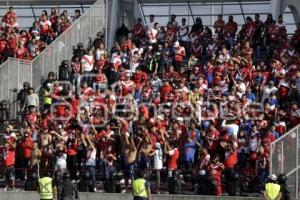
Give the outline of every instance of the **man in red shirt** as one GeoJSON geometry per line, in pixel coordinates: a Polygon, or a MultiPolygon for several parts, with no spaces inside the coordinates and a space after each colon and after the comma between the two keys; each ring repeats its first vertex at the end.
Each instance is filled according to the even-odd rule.
{"type": "Polygon", "coordinates": [[[225,23],[223,19],[223,16],[222,15],[218,15],[218,19],[219,20],[215,21],[213,28],[215,29],[215,32],[218,36],[218,38],[222,38],[223,34],[222,36],[223,30],[225,23]]]}
{"type": "Polygon", "coordinates": [[[141,39],[143,39],[145,36],[145,29],[143,25],[142,24],[142,20],[139,18],[138,18],[136,23],[133,28],[133,40],[135,44],[139,46],[141,39]]]}
{"type": "Polygon", "coordinates": [[[77,130],[72,130],[69,134],[68,139],[66,143],[67,145],[67,167],[70,172],[71,176],[71,178],[73,181],[76,177],[77,169],[76,171],[77,159],[77,150],[79,143],[79,142],[76,136],[77,130]]]}
{"type": "Polygon", "coordinates": [[[238,27],[237,23],[233,20],[233,16],[229,16],[229,20],[224,26],[224,36],[226,40],[226,42],[229,48],[227,49],[231,49],[232,46],[233,48],[234,42],[235,35],[238,29],[238,27]]]}
{"type": "Polygon", "coordinates": [[[229,145],[225,153],[225,158],[224,162],[226,179],[227,185],[227,191],[230,196],[235,196],[236,194],[236,181],[235,177],[236,171],[235,173],[235,168],[238,162],[238,159],[237,152],[234,148],[233,146],[229,145]]]}

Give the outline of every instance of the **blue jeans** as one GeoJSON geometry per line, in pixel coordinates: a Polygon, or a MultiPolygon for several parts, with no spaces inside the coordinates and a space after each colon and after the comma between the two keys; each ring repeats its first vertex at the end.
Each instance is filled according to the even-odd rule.
{"type": "Polygon", "coordinates": [[[90,185],[94,188],[95,188],[96,184],[96,171],[95,166],[86,166],[86,170],[89,171],[91,179],[90,185]]]}
{"type": "Polygon", "coordinates": [[[263,186],[265,183],[265,179],[267,178],[268,174],[268,170],[266,169],[258,169],[258,173],[260,186],[263,186]]]}
{"type": "Polygon", "coordinates": [[[87,83],[89,87],[93,87],[93,76],[92,78],[93,72],[91,71],[84,71],[84,74],[82,75],[84,75],[82,79],[82,83],[84,82],[88,82],[87,83]]]}

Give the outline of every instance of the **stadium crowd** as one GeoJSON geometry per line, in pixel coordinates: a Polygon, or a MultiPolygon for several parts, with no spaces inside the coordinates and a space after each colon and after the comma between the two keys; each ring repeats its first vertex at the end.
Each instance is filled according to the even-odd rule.
{"type": "Polygon", "coordinates": [[[181,174],[185,181],[190,180],[199,194],[237,195],[236,187],[252,192],[261,191],[269,169],[270,144],[300,122],[299,96],[300,92],[300,23],[292,37],[288,36],[282,15],[275,21],[270,14],[263,23],[257,13],[254,20],[249,16],[239,32],[237,24],[231,15],[227,21],[220,15],[214,25],[214,32],[202,24],[201,18],[197,18],[195,23],[190,29],[183,17],[180,23],[176,21],[176,16],[172,15],[166,27],[162,26],[155,21],[155,17],[151,14],[149,23],[144,26],[139,18],[130,32],[124,25],[118,30],[113,48],[108,53],[100,32],[91,46],[85,50],[82,44],[78,44],[71,61],[63,61],[60,67],[58,77],[52,71],[44,82],[40,93],[35,93],[28,83],[24,83],[24,87],[18,94],[19,108],[25,113],[23,123],[16,133],[6,120],[5,122],[3,143],[5,147],[3,154],[3,162],[6,169],[7,187],[14,188],[15,169],[22,169],[20,178],[27,178],[28,172],[48,170],[54,173],[58,171],[70,171],[72,179],[78,179],[78,174],[89,172],[90,187],[91,191],[96,191],[96,179],[109,180],[116,174],[123,174],[125,181],[125,190],[128,190],[129,183],[137,170],[143,170],[156,181],[151,190],[159,193],[164,177],[174,178],[181,174]]]}
{"type": "Polygon", "coordinates": [[[9,57],[14,57],[18,59],[31,60],[37,55],[58,36],[63,32],[70,26],[72,22],[79,18],[81,15],[80,9],[75,11],[75,15],[71,18],[65,9],[60,15],[56,9],[52,7],[50,15],[48,15],[47,11],[43,10],[41,15],[38,20],[33,22],[32,27],[29,28],[29,30],[21,30],[19,25],[17,21],[17,14],[14,8],[10,7],[6,14],[2,18],[0,26],[0,64],[5,61],[9,57]]]}

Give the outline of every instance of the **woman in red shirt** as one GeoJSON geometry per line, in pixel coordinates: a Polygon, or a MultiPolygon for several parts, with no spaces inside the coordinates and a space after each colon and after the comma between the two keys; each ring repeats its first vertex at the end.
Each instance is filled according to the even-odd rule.
{"type": "Polygon", "coordinates": [[[51,8],[51,12],[50,17],[51,26],[53,30],[54,31],[56,32],[57,31],[58,21],[59,20],[56,8],[51,8]]]}

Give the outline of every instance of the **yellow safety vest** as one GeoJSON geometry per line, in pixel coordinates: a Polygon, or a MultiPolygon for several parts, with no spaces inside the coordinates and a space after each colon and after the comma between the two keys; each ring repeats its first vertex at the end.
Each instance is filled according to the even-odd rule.
{"type": "Polygon", "coordinates": [[[133,195],[135,196],[148,198],[147,193],[147,189],[145,185],[146,181],[143,179],[139,178],[139,179],[134,180],[132,185],[133,191],[133,195]]]}
{"type": "Polygon", "coordinates": [[[43,199],[48,200],[53,199],[52,181],[52,178],[48,177],[44,177],[39,179],[39,185],[40,199],[43,199]]]}
{"type": "Polygon", "coordinates": [[[270,199],[275,200],[278,195],[279,195],[280,191],[281,188],[279,184],[273,183],[267,183],[265,186],[265,190],[266,194],[270,199]]]}
{"type": "Polygon", "coordinates": [[[48,104],[48,105],[52,104],[51,92],[49,90],[49,92],[45,90],[44,93],[44,104],[48,104]]]}

